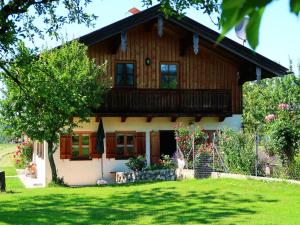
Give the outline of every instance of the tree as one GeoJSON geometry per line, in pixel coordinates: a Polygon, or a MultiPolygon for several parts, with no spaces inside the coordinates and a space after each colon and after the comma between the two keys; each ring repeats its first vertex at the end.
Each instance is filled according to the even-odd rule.
{"type": "Polygon", "coordinates": [[[8,77],[15,82],[21,85],[20,81],[9,72],[8,65],[10,60],[13,60],[17,44],[21,40],[28,39],[33,41],[36,36],[43,38],[46,35],[58,38],[58,31],[64,24],[75,23],[83,23],[88,26],[93,25],[92,22],[96,17],[94,15],[84,12],[84,7],[88,5],[92,0],[6,0],[8,1],[0,0],[0,70],[2,70],[2,75],[8,77]]]}
{"type": "Polygon", "coordinates": [[[278,109],[276,114],[271,114],[266,117],[267,124],[266,125],[266,133],[269,137],[268,146],[270,152],[274,153],[279,155],[282,161],[283,165],[291,166],[294,161],[295,155],[299,152],[300,142],[300,118],[299,109],[290,105],[285,103],[278,104],[278,109]]]}
{"type": "Polygon", "coordinates": [[[299,108],[300,104],[300,78],[296,76],[291,75],[269,79],[262,80],[260,83],[253,82],[249,82],[243,85],[243,123],[246,130],[252,133],[258,132],[259,130],[264,131],[265,121],[265,116],[269,114],[275,114],[278,110],[278,105],[282,103],[288,104],[295,108],[299,108]]]}
{"type": "MultiPolygon", "coordinates": [[[[256,48],[258,44],[259,30],[260,22],[266,7],[276,0],[209,0],[158,0],[161,4],[162,10],[167,16],[171,15],[176,14],[173,10],[175,9],[179,14],[183,14],[185,9],[192,7],[194,7],[199,10],[202,10],[210,16],[215,13],[218,15],[221,10],[221,15],[217,17],[217,22],[222,28],[221,39],[220,37],[219,41],[233,28],[237,25],[243,20],[245,16],[249,16],[249,20],[248,24],[246,28],[247,38],[250,46],[254,49],[256,48]]],[[[300,11],[300,0],[290,0],[290,11],[298,16],[300,11]]],[[[153,1],[151,0],[141,0],[146,6],[152,5],[153,1]]]]}
{"type": "Polygon", "coordinates": [[[3,98],[0,103],[0,114],[2,118],[2,122],[7,125],[11,132],[18,134],[25,132],[31,139],[40,141],[44,140],[48,142],[48,152],[49,160],[52,172],[52,181],[57,181],[56,167],[54,162],[53,155],[56,149],[60,134],[71,133],[73,128],[78,125],[69,119],[74,116],[79,117],[81,121],[87,121],[88,117],[92,115],[92,108],[100,105],[101,101],[101,97],[107,89],[109,82],[105,75],[105,65],[97,66],[94,61],[89,59],[87,55],[87,47],[75,41],[73,41],[58,48],[42,52],[38,57],[23,44],[19,44],[18,53],[14,61],[9,64],[9,72],[18,78],[22,84],[21,88],[9,78],[2,77],[2,80],[5,85],[3,92],[3,98]]]}

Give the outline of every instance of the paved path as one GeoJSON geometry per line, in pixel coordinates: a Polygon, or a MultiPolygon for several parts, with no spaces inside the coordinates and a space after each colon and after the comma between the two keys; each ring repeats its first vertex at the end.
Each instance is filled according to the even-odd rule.
{"type": "MultiPolygon", "coordinates": [[[[42,181],[38,179],[34,178],[32,178],[28,176],[25,175],[25,170],[23,170],[17,169],[17,174],[19,175],[15,177],[19,177],[19,178],[23,184],[24,184],[25,188],[38,188],[45,187],[42,181]]],[[[11,177],[13,177],[12,175],[11,177]]]]}

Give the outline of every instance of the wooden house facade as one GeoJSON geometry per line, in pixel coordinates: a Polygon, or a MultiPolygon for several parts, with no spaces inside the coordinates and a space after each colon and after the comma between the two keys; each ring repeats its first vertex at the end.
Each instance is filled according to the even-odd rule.
{"type": "MultiPolygon", "coordinates": [[[[209,131],[229,127],[237,130],[241,128],[242,100],[242,86],[244,82],[254,80],[284,75],[288,70],[276,63],[227,38],[216,44],[219,34],[212,30],[187,17],[180,19],[173,17],[166,18],[160,13],[158,5],[136,14],[79,38],[80,41],[88,46],[88,55],[100,65],[106,62],[107,76],[112,77],[112,87],[104,97],[101,107],[94,109],[94,114],[89,123],[81,124],[74,132],[73,137],[62,137],[59,150],[55,156],[59,176],[63,177],[68,184],[91,184],[96,182],[102,172],[107,180],[111,178],[111,172],[126,170],[125,163],[130,156],[139,155],[144,155],[149,163],[158,163],[161,154],[173,154],[176,148],[173,130],[173,125],[179,122],[187,124],[194,123],[209,131]],[[105,151],[103,155],[103,170],[101,172],[99,156],[94,150],[95,146],[95,134],[98,128],[99,118],[102,118],[105,134],[105,151]],[[79,176],[74,174],[85,174],[79,176]]],[[[49,166],[45,165],[45,171],[49,171],[49,166]]]]}

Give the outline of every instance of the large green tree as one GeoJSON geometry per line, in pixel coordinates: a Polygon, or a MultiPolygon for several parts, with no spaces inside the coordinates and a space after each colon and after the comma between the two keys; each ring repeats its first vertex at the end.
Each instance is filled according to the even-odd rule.
{"type": "Polygon", "coordinates": [[[289,104],[295,109],[299,109],[300,103],[300,78],[292,74],[291,75],[269,79],[263,79],[260,83],[254,82],[249,82],[243,85],[243,123],[247,131],[254,133],[260,131],[258,130],[264,131],[265,120],[265,116],[269,114],[276,114],[278,110],[278,105],[282,103],[289,104]]]}
{"type": "Polygon", "coordinates": [[[81,121],[86,121],[92,114],[91,108],[100,106],[102,94],[106,91],[110,80],[105,75],[105,65],[97,66],[93,60],[89,59],[86,46],[75,41],[64,45],[56,49],[44,51],[38,56],[24,46],[24,44],[20,44],[18,48],[18,53],[13,61],[9,65],[9,73],[17,77],[22,84],[21,88],[16,82],[2,75],[2,81],[5,85],[3,92],[3,97],[0,103],[0,112],[2,121],[11,132],[19,134],[24,131],[31,139],[42,141],[45,140],[48,144],[48,152],[49,160],[52,172],[52,181],[57,181],[56,167],[53,157],[59,138],[60,134],[72,132],[72,129],[78,125],[69,119],[74,116],[79,117],[81,121]]]}
{"type": "Polygon", "coordinates": [[[59,31],[63,26],[64,24],[75,23],[83,23],[89,26],[93,25],[93,21],[96,17],[92,14],[87,13],[83,10],[92,0],[0,0],[0,71],[5,72],[1,74],[8,77],[15,82],[21,85],[19,79],[11,74],[8,69],[9,61],[14,60],[14,56],[16,52],[17,43],[26,39],[32,41],[36,40],[36,37],[44,38],[46,36],[59,38],[59,31]]]}

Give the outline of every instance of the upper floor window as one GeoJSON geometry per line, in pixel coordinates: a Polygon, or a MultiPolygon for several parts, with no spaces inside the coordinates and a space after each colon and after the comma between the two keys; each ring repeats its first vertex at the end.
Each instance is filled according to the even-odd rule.
{"type": "Polygon", "coordinates": [[[177,86],[177,64],[166,64],[164,63],[160,65],[161,79],[161,88],[168,88],[175,89],[177,86]]]}
{"type": "Polygon", "coordinates": [[[116,66],[116,73],[115,86],[120,87],[133,87],[134,85],[134,64],[132,63],[117,63],[116,66]]]}

